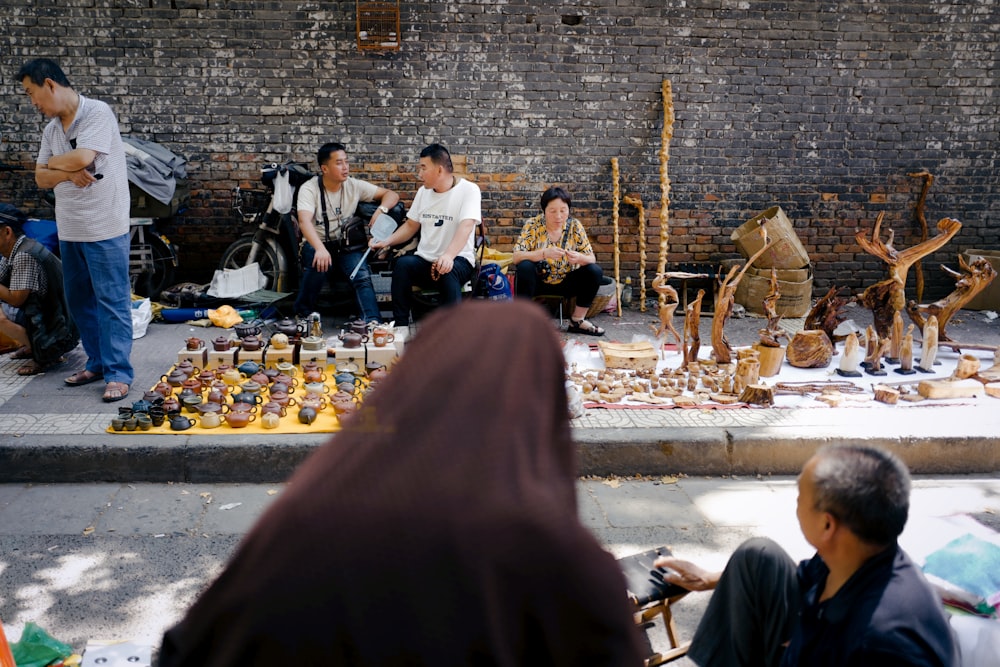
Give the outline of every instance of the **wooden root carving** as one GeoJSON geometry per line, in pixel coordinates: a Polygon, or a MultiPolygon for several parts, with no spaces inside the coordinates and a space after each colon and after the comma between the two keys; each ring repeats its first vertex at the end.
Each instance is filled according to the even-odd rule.
{"type": "Polygon", "coordinates": [[[671,286],[666,283],[667,277],[663,274],[657,274],[651,285],[652,289],[658,294],[660,327],[654,331],[657,339],[661,338],[669,331],[680,348],[682,344],[682,337],[675,328],[672,321],[675,311],[679,304],[678,292],[671,286]]]}
{"type": "Polygon", "coordinates": [[[843,289],[835,286],[830,288],[826,294],[815,303],[806,316],[803,329],[808,330],[823,330],[832,343],[834,339],[834,332],[838,325],[846,319],[845,309],[846,305],[854,300],[853,298],[847,299],[839,296],[839,292],[843,289]]]}
{"type": "Polygon", "coordinates": [[[760,344],[767,347],[780,347],[781,338],[788,339],[788,333],[778,327],[781,317],[777,314],[776,305],[781,296],[778,284],[776,269],[772,268],[769,286],[769,291],[762,303],[764,312],[767,321],[765,329],[759,330],[760,344]]]}
{"type": "Polygon", "coordinates": [[[906,309],[911,319],[919,328],[923,329],[927,316],[934,315],[938,322],[938,337],[940,341],[948,341],[952,340],[946,335],[946,326],[951,317],[993,281],[996,276],[996,271],[988,260],[979,257],[970,264],[965,261],[963,256],[959,255],[960,272],[956,272],[943,265],[940,268],[955,279],[956,289],[947,296],[931,304],[919,305],[911,300],[907,305],[906,309]]]}
{"type": "Polygon", "coordinates": [[[681,368],[687,368],[689,363],[697,363],[700,347],[700,317],[702,301],[706,291],[699,288],[696,298],[688,304],[685,313],[683,344],[683,362],[681,368]]]}
{"type": "Polygon", "coordinates": [[[856,233],[856,240],[865,251],[887,263],[887,278],[867,288],[861,297],[861,303],[872,311],[875,328],[880,337],[887,337],[890,333],[894,313],[905,308],[905,285],[909,268],[919,259],[934,252],[943,246],[961,229],[962,225],[958,220],[943,218],[937,224],[939,234],[904,251],[897,251],[892,245],[894,234],[890,229],[886,242],[881,239],[881,224],[884,216],[884,211],[878,215],[870,240],[863,231],[856,233]]]}
{"type": "Polygon", "coordinates": [[[733,266],[728,273],[725,278],[719,278],[719,286],[715,300],[711,334],[711,339],[714,357],[719,364],[729,363],[732,359],[732,349],[725,335],[724,329],[726,322],[731,315],[735,304],[735,294],[740,281],[745,273],[758,257],[771,248],[773,242],[768,240],[766,228],[761,225],[760,232],[762,247],[750,257],[742,267],[733,266]]]}

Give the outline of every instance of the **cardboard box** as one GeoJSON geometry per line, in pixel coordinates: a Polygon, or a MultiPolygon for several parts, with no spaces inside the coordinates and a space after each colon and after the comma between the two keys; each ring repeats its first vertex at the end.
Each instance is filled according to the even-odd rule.
{"type": "Polygon", "coordinates": [[[178,180],[173,198],[169,204],[164,204],[144,191],[133,183],[129,182],[130,198],[130,217],[147,217],[158,218],[174,216],[179,210],[187,207],[190,200],[190,184],[185,180],[178,180]]]}
{"type": "MultiPolygon", "coordinates": [[[[969,310],[1000,310],[1000,277],[997,277],[963,307],[969,310]]],[[[965,261],[969,263],[979,258],[986,258],[995,270],[1000,274],[1000,250],[966,249],[962,254],[965,261]]]]}
{"type": "Polygon", "coordinates": [[[769,240],[774,244],[754,262],[754,266],[762,268],[795,269],[806,267],[809,263],[808,254],[796,234],[791,223],[781,208],[777,206],[770,208],[749,220],[731,233],[731,238],[742,256],[749,258],[762,247],[763,243],[758,231],[762,225],[766,228],[769,240]]]}
{"type": "MultiPolygon", "coordinates": [[[[810,311],[811,303],[813,276],[810,268],[791,270],[778,270],[778,288],[781,294],[775,307],[777,314],[783,317],[804,317],[810,311]]],[[[743,277],[738,286],[735,296],[736,303],[744,306],[749,313],[764,314],[763,301],[770,291],[770,270],[751,267],[743,277]]]]}

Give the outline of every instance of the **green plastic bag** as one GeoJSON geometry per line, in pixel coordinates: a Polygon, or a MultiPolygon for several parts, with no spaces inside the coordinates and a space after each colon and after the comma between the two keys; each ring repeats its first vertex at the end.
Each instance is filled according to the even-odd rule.
{"type": "Polygon", "coordinates": [[[19,641],[10,645],[11,650],[17,667],[44,667],[55,661],[69,657],[72,653],[72,647],[53,638],[44,630],[32,622],[28,622],[25,626],[19,641]]]}

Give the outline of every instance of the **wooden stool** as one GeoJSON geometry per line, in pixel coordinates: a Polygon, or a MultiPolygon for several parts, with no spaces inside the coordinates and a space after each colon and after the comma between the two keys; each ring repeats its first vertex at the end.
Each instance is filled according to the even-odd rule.
{"type": "Polygon", "coordinates": [[[672,614],[671,605],[685,596],[689,591],[676,585],[665,582],[663,578],[664,569],[654,567],[653,563],[658,557],[672,555],[668,547],[659,547],[658,548],[623,558],[618,561],[626,578],[627,594],[634,607],[634,620],[643,633],[649,653],[644,662],[647,667],[653,667],[670,662],[686,655],[691,642],[680,642],[672,614]],[[658,616],[662,619],[669,646],[666,651],[661,652],[654,649],[648,633],[655,626],[655,620],[658,616]]]}

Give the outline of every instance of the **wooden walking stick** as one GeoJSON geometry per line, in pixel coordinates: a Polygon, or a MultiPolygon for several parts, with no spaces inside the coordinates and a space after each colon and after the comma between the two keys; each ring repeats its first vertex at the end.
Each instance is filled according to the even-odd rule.
{"type": "MultiPolygon", "coordinates": [[[[928,191],[932,184],[934,179],[933,175],[925,169],[921,171],[907,174],[911,177],[925,179],[922,188],[915,210],[915,215],[920,227],[921,232],[919,242],[922,243],[928,239],[929,233],[927,221],[924,213],[924,209],[928,191]]],[[[916,300],[918,303],[923,301],[924,281],[924,277],[922,269],[922,263],[919,258],[914,264],[915,274],[915,284],[916,300]]]]}
{"type": "Polygon", "coordinates": [[[638,209],[639,261],[640,304],[640,312],[646,312],[646,284],[645,277],[646,255],[646,243],[645,232],[646,228],[644,207],[640,195],[625,195],[623,202],[638,209]]]}
{"type": "MultiPolygon", "coordinates": [[[[657,267],[657,274],[662,274],[666,272],[666,266],[669,242],[669,207],[670,183],[668,174],[669,146],[673,135],[674,111],[671,82],[663,79],[662,86],[663,110],[664,121],[661,136],[661,146],[659,154],[660,170],[661,203],[660,208],[660,243],[657,267]]],[[[665,296],[660,294],[659,305],[663,307],[665,296]]]]}
{"type": "Polygon", "coordinates": [[[622,317],[622,307],[621,300],[622,291],[620,279],[620,260],[619,227],[620,185],[619,178],[620,176],[618,158],[611,158],[613,186],[613,262],[614,274],[617,291],[617,313],[618,317],[622,317]]]}

